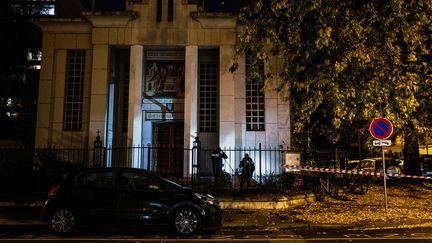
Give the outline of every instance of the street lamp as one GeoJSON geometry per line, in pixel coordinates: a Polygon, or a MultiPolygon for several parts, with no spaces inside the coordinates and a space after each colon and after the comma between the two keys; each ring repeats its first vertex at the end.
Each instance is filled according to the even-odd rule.
{"type": "Polygon", "coordinates": [[[193,148],[196,149],[200,149],[201,143],[198,136],[197,136],[193,142],[193,148]]]}

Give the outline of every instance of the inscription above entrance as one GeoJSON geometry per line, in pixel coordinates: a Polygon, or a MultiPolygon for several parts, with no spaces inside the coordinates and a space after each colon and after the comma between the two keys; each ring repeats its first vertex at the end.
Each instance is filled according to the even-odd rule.
{"type": "Polygon", "coordinates": [[[183,120],[184,118],[184,113],[178,112],[145,112],[145,119],[148,120],[183,120]]]}

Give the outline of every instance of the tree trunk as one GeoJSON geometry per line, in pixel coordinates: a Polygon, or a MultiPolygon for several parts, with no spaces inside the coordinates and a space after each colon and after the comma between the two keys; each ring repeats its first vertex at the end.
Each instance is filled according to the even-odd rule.
{"type": "Polygon", "coordinates": [[[418,136],[417,132],[411,132],[410,134],[405,137],[404,148],[404,174],[411,175],[421,175],[421,170],[419,157],[419,153],[418,136]]]}

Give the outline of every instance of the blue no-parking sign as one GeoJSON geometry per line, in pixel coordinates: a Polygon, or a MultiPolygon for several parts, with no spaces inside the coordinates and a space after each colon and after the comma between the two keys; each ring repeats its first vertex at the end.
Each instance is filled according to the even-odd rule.
{"type": "Polygon", "coordinates": [[[369,130],[372,136],[377,139],[381,139],[380,140],[389,138],[392,134],[393,130],[393,126],[391,122],[388,119],[384,118],[380,117],[382,118],[377,118],[372,121],[370,125],[369,130]]]}
{"type": "Polygon", "coordinates": [[[384,185],[385,203],[385,208],[387,212],[387,204],[388,206],[387,200],[386,175],[385,157],[384,146],[388,146],[392,144],[390,140],[383,140],[389,138],[392,134],[393,130],[393,126],[389,120],[381,117],[382,118],[377,118],[372,121],[370,125],[369,130],[372,136],[376,139],[378,139],[378,141],[373,141],[374,146],[382,146],[382,154],[383,178],[384,185]]]}

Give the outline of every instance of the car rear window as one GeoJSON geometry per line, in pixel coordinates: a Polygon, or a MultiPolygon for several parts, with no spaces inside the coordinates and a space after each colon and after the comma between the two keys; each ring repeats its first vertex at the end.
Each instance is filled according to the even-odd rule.
{"type": "Polygon", "coordinates": [[[78,175],[76,179],[76,183],[80,185],[84,185],[96,187],[111,188],[113,187],[113,178],[114,173],[112,172],[89,172],[78,175]]]}

